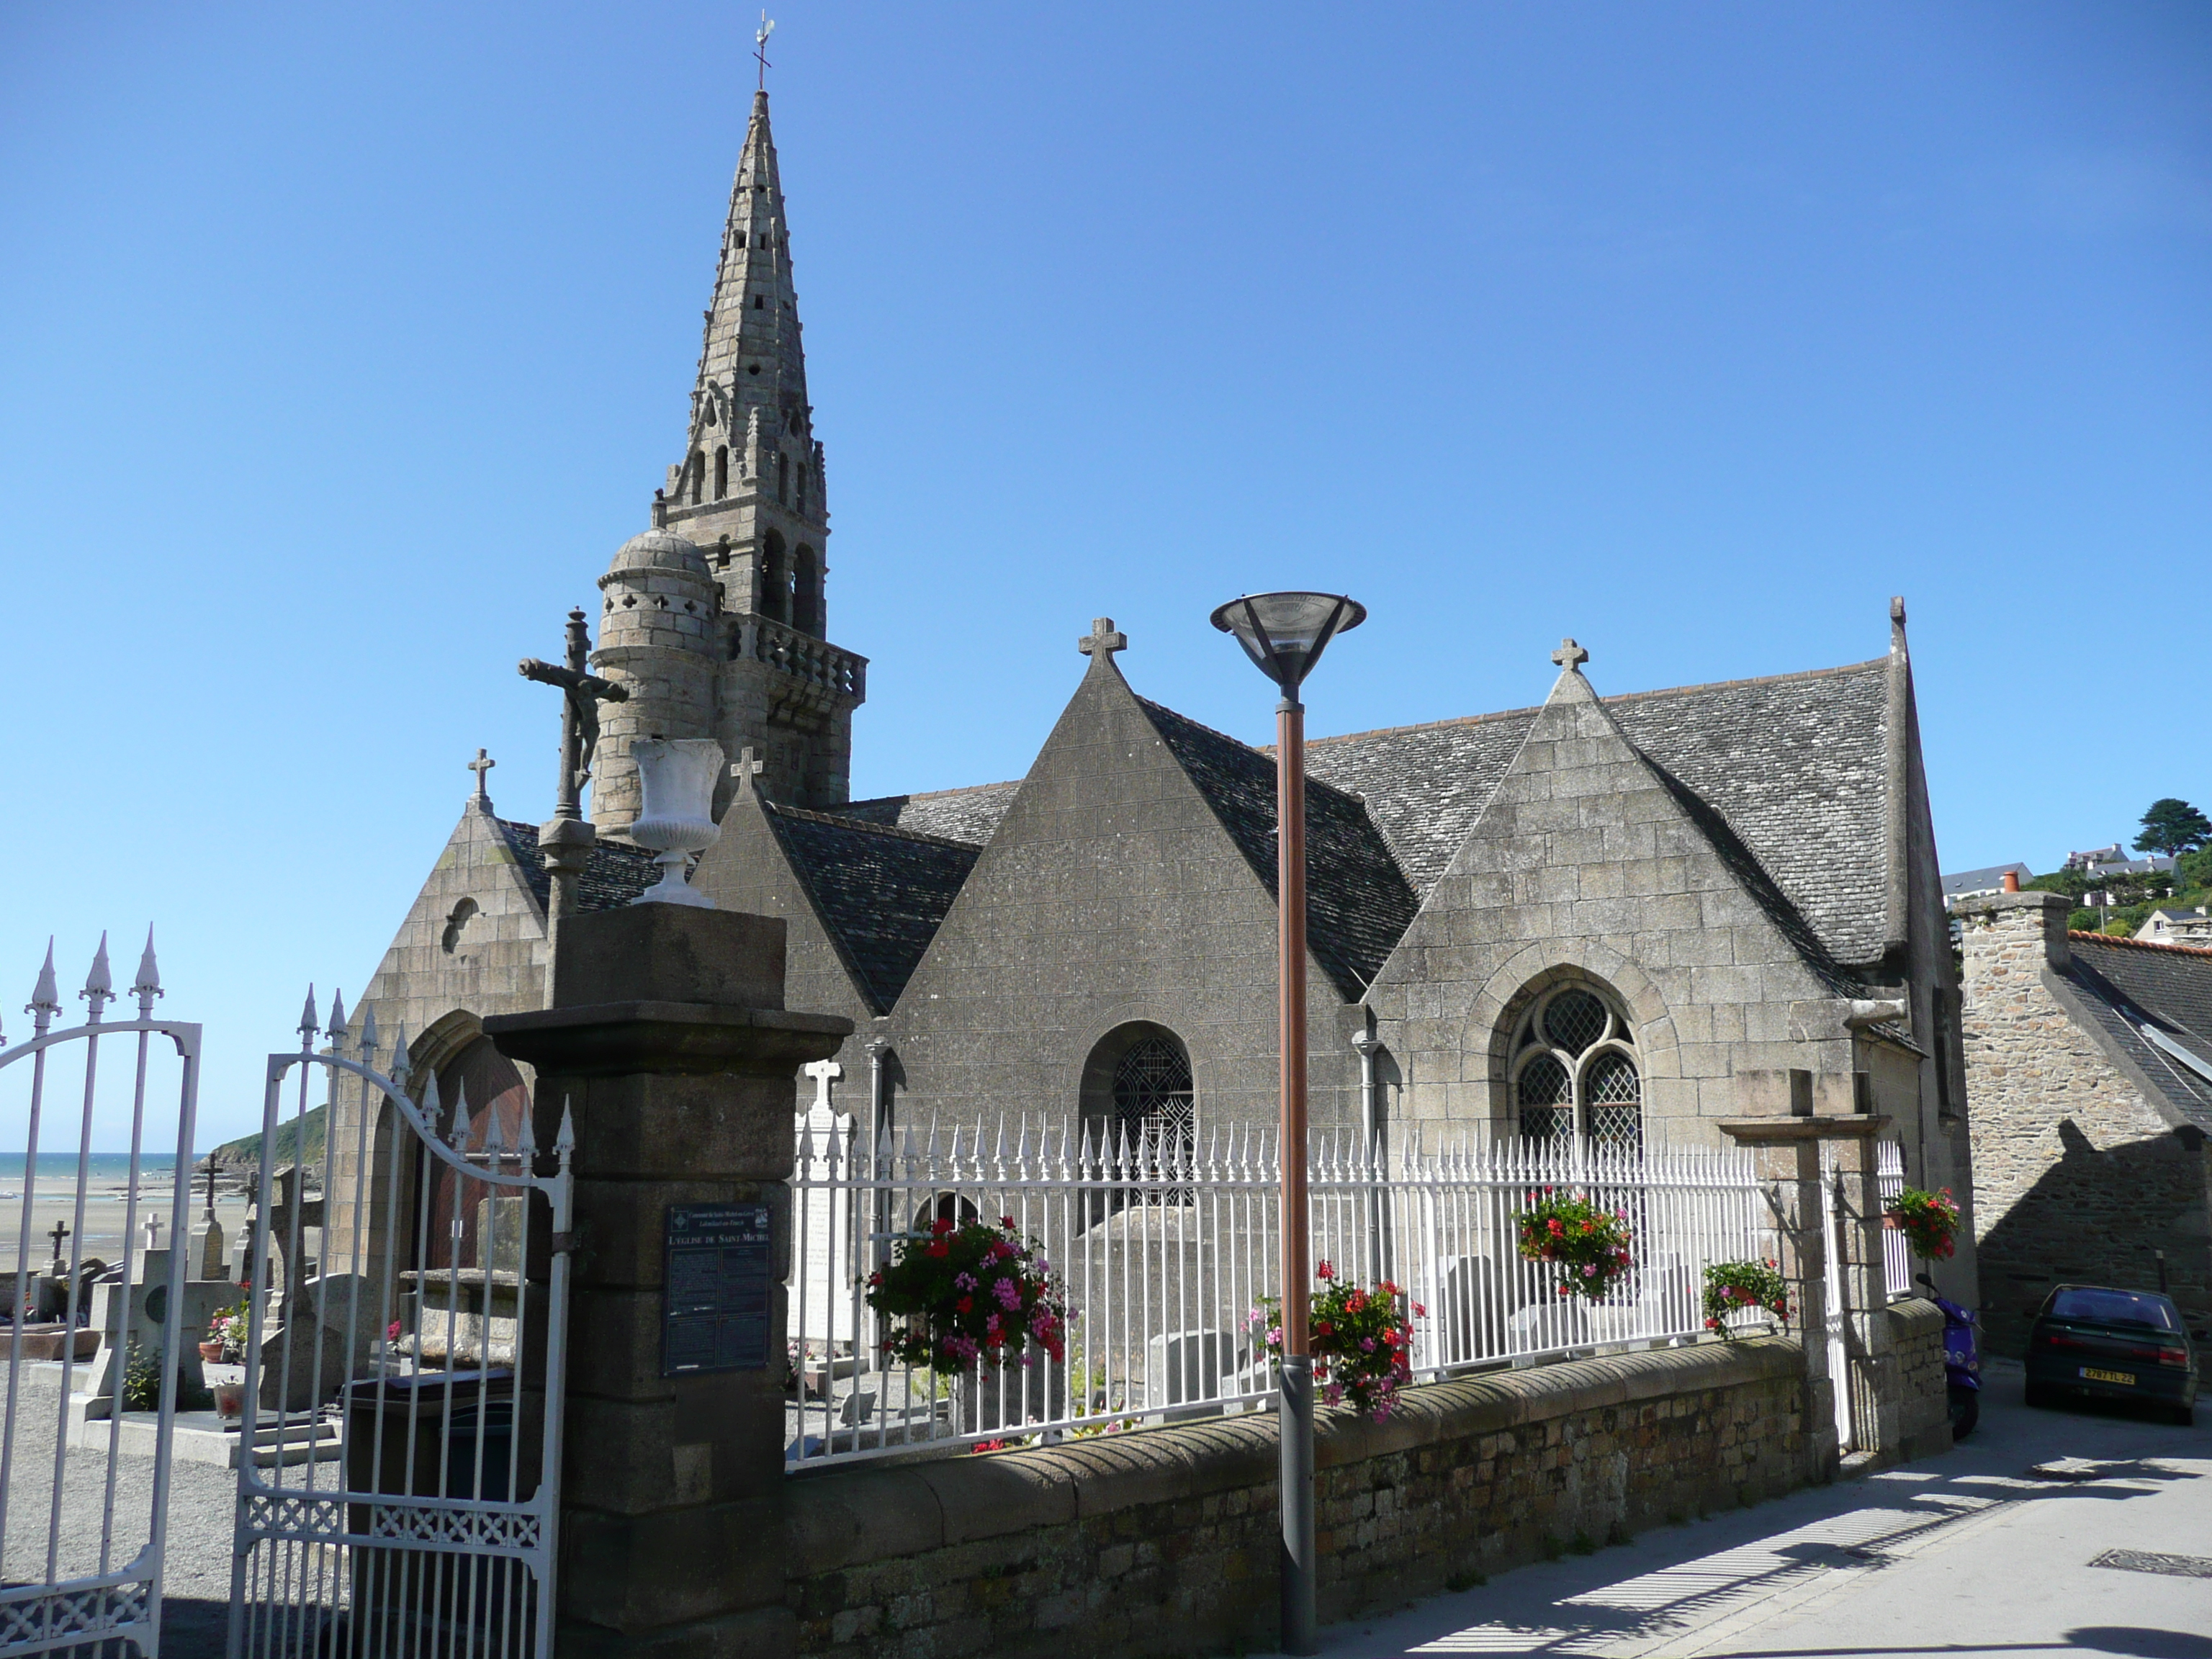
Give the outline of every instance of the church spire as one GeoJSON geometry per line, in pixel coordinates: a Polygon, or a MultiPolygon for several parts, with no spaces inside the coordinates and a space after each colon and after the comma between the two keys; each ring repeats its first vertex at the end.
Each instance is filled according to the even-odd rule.
{"type": "Polygon", "coordinates": [[[826,632],[822,596],[823,551],[827,529],[821,449],[813,436],[787,226],[766,93],[757,91],[732,192],[691,404],[684,452],[655,501],[656,520],[701,546],[723,580],[727,611],[765,616],[819,638],[826,632]]]}

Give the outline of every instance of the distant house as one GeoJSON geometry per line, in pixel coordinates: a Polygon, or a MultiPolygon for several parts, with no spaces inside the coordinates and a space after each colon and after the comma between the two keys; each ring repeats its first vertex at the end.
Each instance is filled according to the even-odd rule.
{"type": "Polygon", "coordinates": [[[2192,908],[2165,907],[2154,910],[2133,937],[2139,942],[2212,947],[2212,916],[2204,906],[2192,908]]]}
{"type": "Polygon", "coordinates": [[[2212,1326],[2212,1237],[2206,1225],[2212,1185],[2212,951],[2067,931],[2070,900],[2056,893],[2023,892],[1962,901],[1953,910],[1964,928],[1964,1003],[1960,1029],[1966,1070],[1984,1323],[1995,1352],[2021,1353],[2030,1316],[2054,1283],[2070,1282],[2171,1291],[2194,1329],[2212,1326]]]}
{"type": "Polygon", "coordinates": [[[2015,876],[2023,887],[2032,878],[2032,872],[2025,863],[2015,863],[1946,874],[1941,878],[1946,905],[1961,898],[1980,896],[2004,890],[2004,878],[2008,874],[2015,876]]]}
{"type": "Polygon", "coordinates": [[[2064,869],[2079,872],[2092,879],[2110,876],[2171,872],[2177,866],[2173,857],[2130,858],[2120,843],[2116,842],[2106,847],[2086,851],[2069,853],[2064,869]]]}

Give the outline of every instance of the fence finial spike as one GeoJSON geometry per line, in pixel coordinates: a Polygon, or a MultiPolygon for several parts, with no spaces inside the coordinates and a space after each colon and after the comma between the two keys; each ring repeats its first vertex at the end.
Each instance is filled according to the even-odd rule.
{"type": "Polygon", "coordinates": [[[532,1162],[537,1150],[534,1133],[534,1114],[532,1103],[526,1100],[520,1115],[518,1148],[524,1159],[526,1174],[536,1174],[532,1162]]]}
{"type": "Polygon", "coordinates": [[[366,1004],[362,1016],[362,1026],[359,1043],[359,1053],[365,1062],[374,1065],[380,1035],[376,1022],[374,1004],[366,1004]]]}
{"type": "Polygon", "coordinates": [[[313,988],[312,983],[308,988],[299,1024],[295,1029],[301,1037],[303,1052],[312,1048],[313,1039],[320,1028],[313,988]]]}
{"type": "Polygon", "coordinates": [[[434,1137],[438,1133],[437,1124],[441,1109],[440,1093],[436,1073],[433,1070],[426,1077],[423,1088],[417,1100],[417,1105],[428,1133],[434,1137]]]}
{"type": "Polygon", "coordinates": [[[131,993],[139,1000],[141,1018],[151,1018],[153,1000],[164,994],[160,981],[152,927],[149,923],[146,942],[131,993]]]}
{"type": "Polygon", "coordinates": [[[572,1111],[569,1098],[564,1095],[561,1123],[556,1137],[556,1148],[562,1163],[565,1165],[572,1155],[575,1143],[572,1111]]]}
{"type": "Polygon", "coordinates": [[[502,1113],[494,1109],[488,1115],[489,1123],[486,1139],[488,1151],[491,1154],[495,1169],[507,1147],[502,1130],[502,1113]]]}
{"type": "Polygon", "coordinates": [[[457,1150],[464,1150],[471,1126],[465,1091],[465,1079],[457,1080],[454,1101],[447,1139],[457,1150]]]}
{"type": "Polygon", "coordinates": [[[88,1024],[99,1024],[105,1004],[114,1000],[112,974],[108,957],[106,932],[103,930],[96,953],[84,987],[79,995],[88,1002],[89,1009],[88,1024]]]}
{"type": "Polygon", "coordinates": [[[37,978],[30,1003],[26,1006],[25,1012],[34,1017],[34,1035],[43,1035],[50,1028],[52,1018],[61,1012],[54,961],[54,939],[51,935],[43,965],[37,978]]]}
{"type": "Polygon", "coordinates": [[[326,1034],[330,1039],[334,1052],[342,1052],[348,1022],[341,990],[334,988],[329,1017],[326,1034]]]}

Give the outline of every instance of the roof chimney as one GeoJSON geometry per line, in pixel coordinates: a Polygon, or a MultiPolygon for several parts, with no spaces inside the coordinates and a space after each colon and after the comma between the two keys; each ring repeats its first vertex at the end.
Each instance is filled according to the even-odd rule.
{"type": "Polygon", "coordinates": [[[2019,876],[2017,871],[2006,871],[2002,877],[2002,891],[2008,894],[2020,892],[2021,889],[2019,876]]]}

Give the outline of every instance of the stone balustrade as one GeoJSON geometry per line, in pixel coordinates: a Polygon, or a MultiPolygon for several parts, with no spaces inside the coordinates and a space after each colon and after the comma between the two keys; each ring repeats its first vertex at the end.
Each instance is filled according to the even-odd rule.
{"type": "Polygon", "coordinates": [[[866,659],[765,617],[749,615],[734,619],[731,658],[759,661],[790,675],[815,690],[823,701],[835,705],[854,706],[865,700],[866,659]]]}

